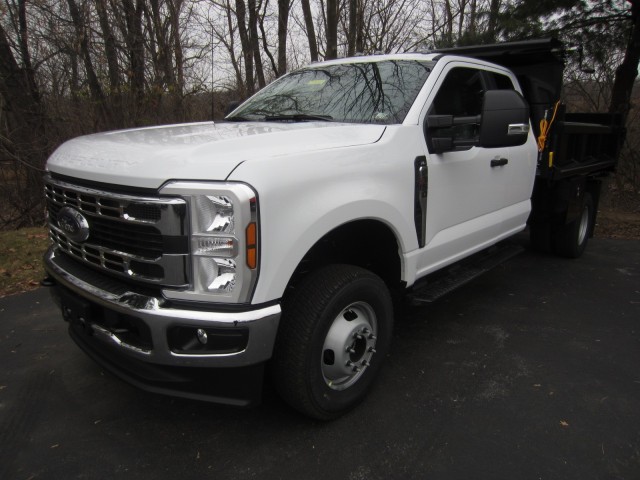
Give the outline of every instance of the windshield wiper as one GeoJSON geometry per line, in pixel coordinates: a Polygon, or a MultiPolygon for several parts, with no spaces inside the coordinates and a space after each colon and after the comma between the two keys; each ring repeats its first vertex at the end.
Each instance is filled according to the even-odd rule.
{"type": "Polygon", "coordinates": [[[307,114],[297,113],[299,114],[285,114],[265,116],[264,120],[267,121],[332,121],[333,117],[329,115],[325,115],[307,114]]]}
{"type": "Polygon", "coordinates": [[[234,116],[224,118],[224,121],[231,122],[238,122],[251,121],[255,121],[255,119],[251,119],[243,116],[236,115],[234,116]]]}

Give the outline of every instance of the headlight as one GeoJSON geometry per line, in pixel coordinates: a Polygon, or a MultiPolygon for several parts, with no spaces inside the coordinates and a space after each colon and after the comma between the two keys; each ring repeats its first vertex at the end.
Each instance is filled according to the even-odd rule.
{"type": "Polygon", "coordinates": [[[190,228],[192,268],[191,289],[186,291],[164,290],[165,297],[178,299],[236,303],[244,303],[249,302],[257,277],[258,259],[258,218],[256,194],[248,185],[229,183],[173,182],[162,188],[161,194],[178,195],[186,199],[190,206],[190,228]]]}
{"type": "Polygon", "coordinates": [[[234,226],[234,209],[232,201],[228,197],[220,195],[216,196],[212,195],[201,195],[193,198],[195,208],[194,217],[196,226],[199,232],[216,233],[229,233],[233,232],[234,226]]]}

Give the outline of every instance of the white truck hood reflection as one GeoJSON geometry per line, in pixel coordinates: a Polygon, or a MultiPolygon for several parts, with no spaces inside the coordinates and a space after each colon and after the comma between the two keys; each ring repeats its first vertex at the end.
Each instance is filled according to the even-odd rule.
{"type": "Polygon", "coordinates": [[[51,172],[103,183],[152,188],[158,188],[169,179],[224,180],[239,163],[246,161],[262,161],[274,156],[293,155],[310,151],[369,144],[378,141],[386,128],[382,125],[358,125],[321,122],[285,123],[250,122],[246,123],[219,123],[208,122],[133,129],[88,135],[70,140],[61,145],[49,158],[46,168],[51,172]]]}

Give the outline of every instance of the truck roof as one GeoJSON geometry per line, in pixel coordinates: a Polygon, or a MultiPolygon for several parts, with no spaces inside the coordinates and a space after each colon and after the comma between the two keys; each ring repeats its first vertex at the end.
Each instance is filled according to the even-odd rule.
{"type": "Polygon", "coordinates": [[[501,65],[511,69],[524,65],[545,63],[564,65],[565,49],[563,43],[554,38],[540,39],[482,45],[464,46],[449,48],[438,49],[431,51],[436,53],[461,55],[480,59],[501,65]]]}
{"type": "Polygon", "coordinates": [[[409,52],[407,53],[377,54],[356,56],[329,60],[318,62],[314,62],[303,68],[312,68],[323,65],[334,65],[360,63],[380,62],[384,61],[403,60],[433,61],[441,55],[431,52],[409,52]]]}
{"type": "Polygon", "coordinates": [[[456,47],[435,50],[436,53],[449,55],[453,54],[475,58],[503,66],[515,73],[526,97],[530,104],[546,105],[555,103],[560,97],[565,63],[566,50],[562,42],[554,38],[539,39],[495,44],[456,47]]]}

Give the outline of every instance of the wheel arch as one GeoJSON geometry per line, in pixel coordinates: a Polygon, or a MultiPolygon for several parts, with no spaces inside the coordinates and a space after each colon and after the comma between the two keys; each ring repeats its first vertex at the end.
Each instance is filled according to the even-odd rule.
{"type": "Polygon", "coordinates": [[[323,266],[331,264],[348,264],[358,266],[374,273],[380,277],[390,289],[396,289],[402,285],[402,266],[401,244],[396,234],[388,224],[378,219],[363,218],[347,222],[332,229],[323,236],[307,251],[298,264],[285,289],[285,296],[307,274],[323,266]]]}

